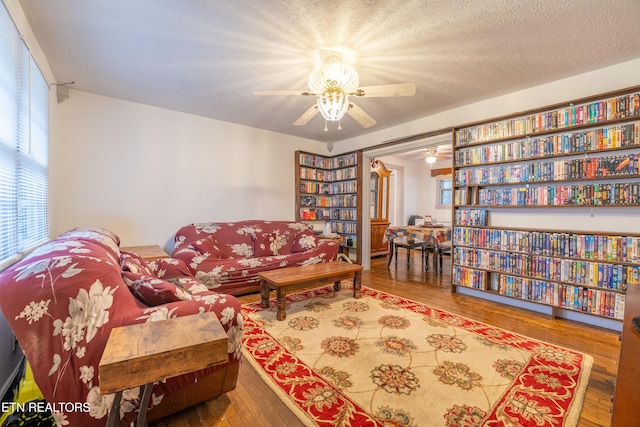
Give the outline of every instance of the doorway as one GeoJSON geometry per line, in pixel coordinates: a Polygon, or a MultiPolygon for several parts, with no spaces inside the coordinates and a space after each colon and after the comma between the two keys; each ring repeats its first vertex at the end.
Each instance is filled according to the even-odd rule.
{"type": "MultiPolygon", "coordinates": [[[[395,172],[395,184],[393,188],[390,181],[390,217],[394,211],[393,225],[404,225],[411,214],[416,214],[422,207],[417,199],[416,194],[426,191],[425,185],[415,176],[409,173],[409,167],[402,164],[402,154],[430,148],[445,144],[451,144],[452,139],[450,129],[441,134],[378,148],[363,150],[363,165],[370,165],[373,158],[382,160],[388,168],[395,172]],[[393,202],[395,208],[391,208],[393,202]]],[[[361,217],[362,233],[361,241],[362,253],[362,264],[364,269],[370,269],[371,263],[371,236],[369,232],[371,228],[371,220],[369,210],[363,208],[361,217]]],[[[362,189],[371,189],[371,179],[370,174],[364,172],[363,177],[362,189]]],[[[362,206],[369,206],[370,200],[369,191],[362,191],[362,206]]],[[[414,167],[418,167],[417,161],[414,167]]]]}

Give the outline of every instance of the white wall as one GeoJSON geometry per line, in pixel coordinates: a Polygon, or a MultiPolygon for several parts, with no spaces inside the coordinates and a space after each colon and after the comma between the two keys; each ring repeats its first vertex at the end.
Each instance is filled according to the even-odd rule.
{"type": "Polygon", "coordinates": [[[294,151],[298,149],[326,153],[325,144],[112,98],[71,90],[69,99],[56,106],[52,119],[50,157],[50,184],[51,234],[56,235],[76,226],[101,226],[111,230],[120,236],[123,246],[132,245],[158,244],[170,251],[174,233],[182,226],[192,222],[254,219],[293,220],[295,208],[294,151]]]}

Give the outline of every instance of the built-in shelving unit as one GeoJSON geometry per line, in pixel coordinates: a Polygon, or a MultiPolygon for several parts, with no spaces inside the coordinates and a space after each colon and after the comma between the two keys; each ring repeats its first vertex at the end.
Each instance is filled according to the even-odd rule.
{"type": "Polygon", "coordinates": [[[362,211],[359,191],[362,185],[362,151],[357,151],[331,157],[296,150],[295,157],[296,181],[296,220],[318,224],[323,229],[325,222],[329,224],[332,232],[342,236],[343,252],[358,263],[361,259],[361,249],[359,244],[361,240],[361,227],[360,220],[362,211]]]}
{"type": "Polygon", "coordinates": [[[615,208],[633,209],[634,215],[640,215],[640,86],[454,128],[453,177],[454,182],[452,291],[471,287],[476,295],[499,295],[503,301],[519,301],[551,307],[551,313],[556,314],[558,309],[609,319],[622,319],[625,301],[625,288],[640,285],[640,226],[623,231],[610,231],[609,227],[616,222],[615,208]],[[563,208],[571,208],[593,213],[595,209],[607,209],[600,223],[602,228],[582,229],[577,225],[563,230],[554,225],[554,215],[563,208]],[[524,213],[537,216],[542,227],[514,225],[513,218],[524,213]]]}

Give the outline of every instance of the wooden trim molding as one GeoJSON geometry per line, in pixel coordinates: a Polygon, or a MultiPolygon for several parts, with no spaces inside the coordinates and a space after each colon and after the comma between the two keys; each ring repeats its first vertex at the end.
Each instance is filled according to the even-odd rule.
{"type": "Polygon", "coordinates": [[[443,168],[431,169],[431,177],[434,177],[440,175],[447,175],[452,173],[452,168],[450,167],[448,168],[443,168]]]}

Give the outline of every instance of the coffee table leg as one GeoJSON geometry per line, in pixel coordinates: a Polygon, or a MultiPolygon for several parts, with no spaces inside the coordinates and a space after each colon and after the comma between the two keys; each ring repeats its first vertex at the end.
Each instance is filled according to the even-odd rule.
{"type": "Polygon", "coordinates": [[[286,319],[286,291],[281,287],[277,287],[276,291],[277,297],[277,312],[276,316],[277,320],[281,321],[286,319]]]}
{"type": "Polygon", "coordinates": [[[113,402],[109,412],[107,421],[106,426],[109,427],[120,427],[120,403],[122,394],[122,390],[115,393],[113,402]]]}
{"type": "Polygon", "coordinates": [[[341,283],[340,281],[336,281],[335,283],[334,281],[334,292],[340,291],[341,289],[341,283]]]}
{"type": "Polygon", "coordinates": [[[147,384],[140,391],[140,401],[139,414],[137,420],[136,427],[147,427],[146,415],[151,394],[153,387],[153,383],[147,384]]]}
{"type": "Polygon", "coordinates": [[[269,306],[269,298],[270,290],[268,285],[266,281],[265,280],[261,280],[261,286],[260,290],[261,296],[261,307],[264,308],[268,308],[269,306]]]}
{"type": "Polygon", "coordinates": [[[357,299],[362,297],[361,290],[361,271],[356,271],[358,272],[355,272],[353,291],[353,297],[357,299]]]}

